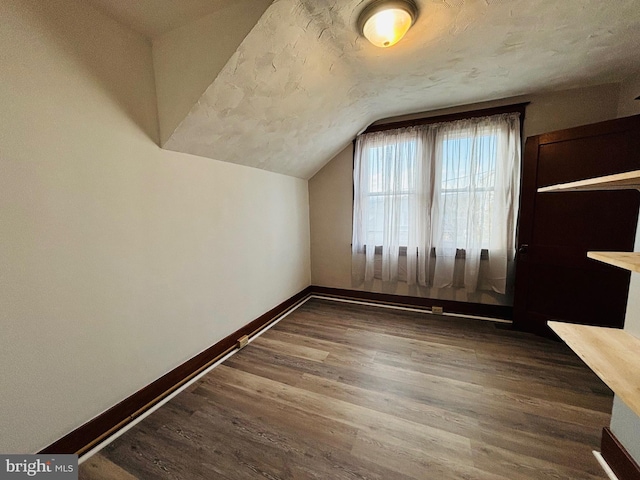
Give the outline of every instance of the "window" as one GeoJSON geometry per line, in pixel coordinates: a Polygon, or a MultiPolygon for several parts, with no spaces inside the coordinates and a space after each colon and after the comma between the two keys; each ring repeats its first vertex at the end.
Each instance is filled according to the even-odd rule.
{"type": "Polygon", "coordinates": [[[495,191],[496,163],[498,136],[490,133],[473,138],[472,133],[464,130],[454,137],[442,141],[442,175],[440,189],[440,200],[443,206],[443,231],[441,247],[463,249],[470,243],[471,236],[478,238],[481,249],[488,249],[490,236],[495,191]],[[468,216],[473,216],[478,221],[470,223],[468,216]],[[474,148],[478,149],[477,153],[472,152],[474,148]],[[468,230],[475,227],[474,231],[468,230]]]}
{"type": "Polygon", "coordinates": [[[453,284],[453,265],[457,256],[465,259],[465,286],[472,291],[477,287],[481,254],[490,261],[489,280],[492,289],[504,293],[507,263],[513,257],[515,246],[515,216],[519,186],[520,148],[520,121],[518,112],[411,127],[362,135],[357,138],[354,162],[354,210],[353,239],[354,279],[361,281],[372,280],[375,260],[382,261],[382,281],[398,281],[399,255],[407,251],[406,266],[407,282],[444,287],[453,284]],[[435,260],[435,268],[429,264],[435,260]]]}
{"type": "Polygon", "coordinates": [[[367,235],[372,237],[376,246],[383,246],[385,210],[397,205],[398,232],[400,245],[405,247],[408,243],[409,223],[409,200],[418,194],[413,173],[413,166],[416,156],[416,140],[404,140],[397,144],[391,145],[373,146],[367,150],[366,154],[368,158],[367,162],[369,170],[368,183],[365,187],[368,205],[367,209],[368,217],[366,221],[367,235]],[[405,151],[406,155],[399,156],[395,154],[400,150],[405,151]],[[389,188],[392,183],[396,188],[389,188]]]}

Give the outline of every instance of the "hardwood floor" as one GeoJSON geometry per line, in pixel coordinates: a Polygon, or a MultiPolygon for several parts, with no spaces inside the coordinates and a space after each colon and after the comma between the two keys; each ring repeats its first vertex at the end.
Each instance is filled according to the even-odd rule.
{"type": "Polygon", "coordinates": [[[86,462],[80,467],[80,479],[353,479],[463,479],[474,480],[557,479],[606,479],[590,450],[598,449],[601,429],[609,424],[612,393],[564,344],[513,331],[503,324],[312,299],[256,340],[86,462]]]}

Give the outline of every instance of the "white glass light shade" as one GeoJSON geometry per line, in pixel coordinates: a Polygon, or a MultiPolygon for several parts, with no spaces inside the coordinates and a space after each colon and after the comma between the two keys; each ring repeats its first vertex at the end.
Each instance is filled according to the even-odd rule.
{"type": "Polygon", "coordinates": [[[359,22],[362,33],[373,45],[384,48],[392,46],[402,39],[414,22],[417,12],[415,5],[411,1],[387,0],[378,0],[369,5],[360,15],[359,22]]]}

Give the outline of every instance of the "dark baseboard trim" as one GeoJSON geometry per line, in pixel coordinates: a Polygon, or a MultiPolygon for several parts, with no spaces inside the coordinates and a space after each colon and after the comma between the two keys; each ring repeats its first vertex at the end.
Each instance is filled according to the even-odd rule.
{"type": "Polygon", "coordinates": [[[601,442],[601,452],[602,456],[618,478],[621,480],[640,480],[640,467],[630,455],[611,430],[607,426],[603,430],[601,442]]]}
{"type": "Polygon", "coordinates": [[[220,358],[235,349],[239,338],[246,335],[251,336],[266,327],[278,317],[308,297],[313,294],[395,305],[429,309],[433,306],[442,306],[446,312],[504,319],[512,319],[512,308],[508,307],[461,302],[445,301],[424,298],[315,286],[309,286],[238,330],[107,410],[40,451],[41,454],[83,454],[138,417],[204,370],[220,358]]]}
{"type": "Polygon", "coordinates": [[[390,304],[408,307],[415,307],[419,308],[430,309],[434,306],[442,306],[445,312],[476,316],[509,320],[513,320],[513,307],[474,303],[450,301],[400,295],[387,294],[363,291],[317,286],[310,286],[312,294],[331,296],[366,301],[385,304],[390,304]]]}
{"type": "Polygon", "coordinates": [[[81,455],[142,414],[219,359],[235,348],[239,338],[245,335],[250,336],[269,325],[278,317],[299,303],[311,294],[311,286],[303,290],[202,352],[91,420],[71,432],[39,452],[43,454],[76,454],[81,455]]]}

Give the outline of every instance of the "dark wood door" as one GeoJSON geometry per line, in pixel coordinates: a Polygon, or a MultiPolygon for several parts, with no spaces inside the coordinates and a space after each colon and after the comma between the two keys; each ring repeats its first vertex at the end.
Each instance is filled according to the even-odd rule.
{"type": "Polygon", "coordinates": [[[640,169],[640,115],[541,135],[528,138],[525,147],[519,228],[514,307],[514,324],[516,328],[546,335],[551,334],[545,322],[552,319],[584,324],[623,327],[630,277],[630,272],[586,258],[587,251],[633,251],[640,197],[637,190],[551,193],[536,193],[539,187],[640,169]]]}

